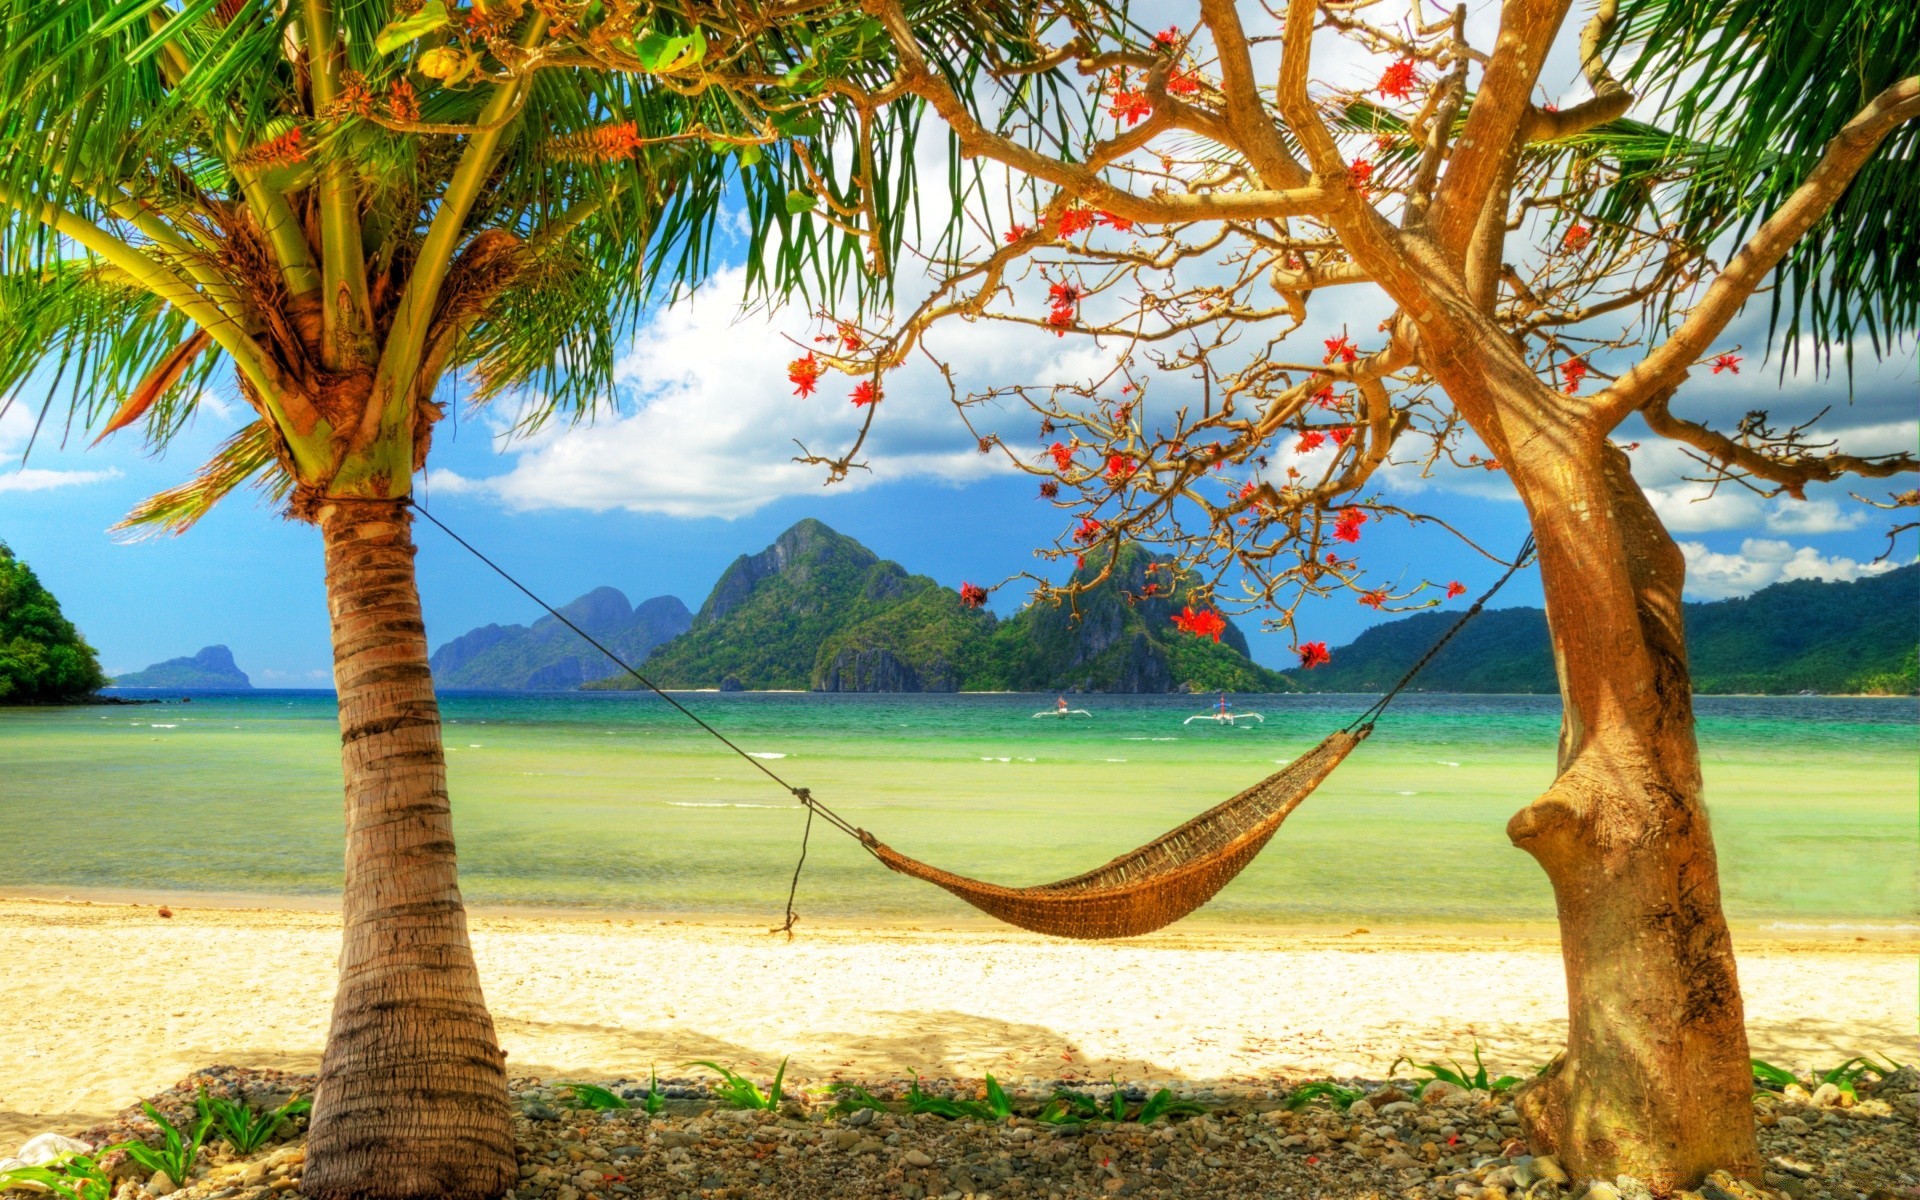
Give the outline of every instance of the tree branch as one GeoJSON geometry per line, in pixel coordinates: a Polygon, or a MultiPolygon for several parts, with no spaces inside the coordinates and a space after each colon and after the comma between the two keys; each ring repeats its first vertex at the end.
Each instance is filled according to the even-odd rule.
{"type": "Polygon", "coordinates": [[[1681,325],[1664,343],[1593,398],[1593,410],[1605,432],[1661,392],[1675,388],[1794,244],[1832,208],[1883,141],[1899,125],[1920,115],[1920,75],[1903,79],[1881,92],[1830,141],[1819,163],[1773,216],[1764,222],[1713,281],[1681,325]]]}
{"type": "Polygon", "coordinates": [[[1841,453],[1773,455],[1670,412],[1669,405],[1674,389],[1668,387],[1652,397],[1639,409],[1650,427],[1659,435],[1685,443],[1715,462],[1733,470],[1775,483],[1796,499],[1805,500],[1804,489],[1810,483],[1831,482],[1849,475],[1878,479],[1920,470],[1920,456],[1904,453],[1876,456],[1859,456],[1841,453]]]}

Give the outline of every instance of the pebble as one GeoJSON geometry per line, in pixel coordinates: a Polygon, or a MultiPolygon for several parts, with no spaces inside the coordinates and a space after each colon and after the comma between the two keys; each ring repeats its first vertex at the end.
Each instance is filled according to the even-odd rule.
{"type": "MultiPolygon", "coordinates": [[[[1055,1128],[1020,1115],[998,1123],[862,1110],[835,1116],[822,1104],[777,1114],[720,1109],[699,1079],[660,1081],[672,1099],[654,1118],[632,1110],[592,1113],[566,1109],[556,1088],[526,1078],[513,1084],[520,1170],[507,1200],[754,1200],[807,1197],[860,1200],[1104,1200],[1109,1195],[1155,1200],[1259,1200],[1274,1196],[1361,1197],[1418,1200],[1650,1200],[1646,1185],[1629,1177],[1583,1185],[1551,1155],[1527,1156],[1508,1097],[1434,1084],[1418,1104],[1393,1084],[1344,1079],[1367,1094],[1344,1113],[1323,1099],[1290,1111],[1276,1105],[1291,1089],[1272,1083],[1189,1087],[1213,1112],[1147,1127],[1091,1121],[1055,1128]]],[[[1853,1107],[1817,1107],[1768,1091],[1754,1096],[1766,1189],[1717,1173],[1683,1200],[1920,1200],[1920,1143],[1912,1094],[1865,1087],[1853,1107]]],[[[169,1194],[129,1177],[114,1200],[298,1200],[305,1121],[295,1121],[290,1138],[247,1158],[210,1148],[204,1170],[169,1194]]],[[[199,1086],[223,1087],[257,1101],[309,1091],[313,1077],[217,1068],[195,1074],[153,1101],[171,1119],[186,1116],[199,1086]]],[[[81,1136],[93,1146],[153,1133],[137,1108],[81,1136]]],[[[1028,1114],[1062,1081],[1002,1081],[1028,1114]]],[[[922,1079],[921,1086],[934,1094],[977,1097],[976,1080],[922,1079]]],[[[905,1081],[864,1081],[878,1099],[897,1105],[907,1091],[905,1081]]],[[[1082,1080],[1071,1085],[1104,1101],[1108,1088],[1082,1080]]]]}

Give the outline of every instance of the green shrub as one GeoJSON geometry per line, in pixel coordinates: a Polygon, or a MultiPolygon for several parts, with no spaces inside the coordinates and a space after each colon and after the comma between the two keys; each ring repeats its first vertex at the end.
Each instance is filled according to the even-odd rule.
{"type": "Polygon", "coordinates": [[[290,1117],[310,1111],[311,1099],[296,1096],[277,1109],[256,1111],[242,1102],[222,1097],[210,1097],[203,1089],[197,1098],[196,1105],[204,1127],[208,1126],[238,1154],[250,1154],[272,1140],[290,1117]]]}
{"type": "Polygon", "coordinates": [[[717,1099],[731,1108],[764,1111],[775,1111],[781,1103],[784,1074],[789,1060],[784,1058],[767,1092],[762,1093],[758,1087],[745,1077],[714,1062],[702,1060],[682,1065],[707,1067],[722,1078],[712,1089],[717,1099]]]}
{"type": "Polygon", "coordinates": [[[631,1108],[629,1102],[617,1094],[605,1088],[590,1084],[571,1083],[562,1085],[570,1093],[560,1101],[568,1107],[593,1111],[605,1111],[624,1110],[631,1108]]]}
{"type": "Polygon", "coordinates": [[[110,1148],[126,1151],[128,1157],[149,1173],[162,1171],[177,1184],[185,1184],[192,1170],[213,1118],[202,1110],[185,1135],[150,1103],[142,1102],[142,1108],[159,1129],[163,1144],[156,1148],[143,1141],[131,1141],[110,1148]]]}
{"type": "Polygon", "coordinates": [[[76,1155],[63,1156],[41,1166],[22,1166],[0,1172],[0,1193],[16,1187],[28,1188],[41,1187],[64,1200],[109,1200],[113,1190],[112,1180],[98,1165],[96,1156],[76,1155]]]}

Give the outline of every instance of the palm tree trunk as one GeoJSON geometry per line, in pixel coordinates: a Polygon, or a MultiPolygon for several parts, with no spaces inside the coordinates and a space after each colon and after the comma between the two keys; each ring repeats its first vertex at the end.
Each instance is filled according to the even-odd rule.
{"type": "Polygon", "coordinates": [[[326,1200],[442,1196],[473,1200],[501,1196],[517,1174],[503,1060],[482,995],[457,882],[440,722],[428,664],[406,508],[394,501],[325,502],[316,515],[323,535],[345,778],[346,847],[342,951],[334,1010],[316,1093],[303,1191],[326,1200]]]}

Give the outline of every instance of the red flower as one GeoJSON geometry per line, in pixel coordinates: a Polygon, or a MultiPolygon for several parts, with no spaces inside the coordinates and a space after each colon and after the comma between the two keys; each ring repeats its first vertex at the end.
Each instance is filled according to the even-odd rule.
{"type": "MultiPolygon", "coordinates": [[[[1301,668],[1310,670],[1326,664],[1330,661],[1330,654],[1324,642],[1307,642],[1298,647],[1301,668]]],[[[1310,1156],[1309,1161],[1317,1161],[1310,1156]]]]}
{"type": "Polygon", "coordinates": [[[1102,523],[1090,516],[1084,518],[1073,532],[1073,541],[1077,544],[1088,545],[1098,540],[1102,531],[1102,523]]]}
{"type": "Polygon", "coordinates": [[[1297,453],[1309,453],[1324,444],[1325,439],[1324,435],[1317,431],[1307,431],[1302,434],[1295,448],[1297,453]]]}
{"type": "Polygon", "coordinates": [[[1393,99],[1406,99],[1417,81],[1414,62],[1410,59],[1403,59],[1388,66],[1384,72],[1377,86],[1378,92],[1383,96],[1393,99]]]}
{"type": "Polygon", "coordinates": [[[1070,469],[1073,464],[1073,451],[1062,443],[1054,442],[1048,451],[1052,458],[1057,470],[1064,472],[1070,469]]]}
{"type": "Polygon", "coordinates": [[[1129,232],[1135,224],[1133,220],[1121,217],[1101,209],[1097,214],[1098,223],[1106,225],[1118,232],[1129,232]]]}
{"type": "Polygon", "coordinates": [[[1368,193],[1373,166],[1368,160],[1360,159],[1351,164],[1349,168],[1349,180],[1351,185],[1364,196],[1368,193]]]}
{"type": "Polygon", "coordinates": [[[965,608],[972,609],[981,607],[987,600],[987,591],[983,587],[971,583],[963,582],[959,589],[960,601],[965,608]]]}
{"type": "Polygon", "coordinates": [[[1238,492],[1238,498],[1243,500],[1248,499],[1255,495],[1258,489],[1256,484],[1250,480],[1242,485],[1238,492]]]}
{"type": "Polygon", "coordinates": [[[1055,481],[1047,480],[1039,484],[1039,493],[1041,497],[1051,500],[1057,498],[1059,494],[1059,486],[1055,481]]]}
{"type": "Polygon", "coordinates": [[[1109,482],[1116,484],[1123,482],[1128,479],[1137,471],[1138,465],[1134,459],[1126,455],[1114,454],[1107,459],[1105,474],[1109,482]]]}
{"type": "Polygon", "coordinates": [[[303,143],[303,131],[296,126],[277,136],[252,147],[238,157],[238,165],[250,168],[261,169],[306,161],[307,156],[303,143]]]}
{"type": "Polygon", "coordinates": [[[863,344],[862,336],[856,327],[845,323],[840,323],[837,328],[837,335],[844,350],[849,351],[856,351],[862,348],[863,344]]]}
{"type": "Polygon", "coordinates": [[[1574,395],[1578,393],[1582,381],[1589,372],[1589,368],[1583,359],[1575,357],[1566,361],[1559,369],[1564,381],[1563,392],[1568,395],[1574,395]]]}
{"type": "Polygon", "coordinates": [[[1358,599],[1358,603],[1377,610],[1387,601],[1388,595],[1385,589],[1374,589],[1362,593],[1358,599]]]}
{"type": "Polygon", "coordinates": [[[1180,38],[1180,32],[1177,26],[1171,26],[1153,35],[1156,48],[1163,50],[1172,50],[1178,46],[1180,38]]]}
{"type": "Polygon", "coordinates": [[[1591,230],[1586,226],[1576,223],[1568,228],[1563,238],[1563,248],[1572,251],[1577,251],[1586,247],[1591,242],[1591,230]]]}
{"type": "Polygon", "coordinates": [[[1322,363],[1331,364],[1337,359],[1350,364],[1357,360],[1357,349],[1351,342],[1347,335],[1343,334],[1336,338],[1323,339],[1327,352],[1322,363]]]}
{"type": "Polygon", "coordinates": [[[1730,371],[1736,375],[1740,373],[1741,357],[1729,353],[1719,355],[1713,362],[1711,373],[1716,375],[1724,371],[1730,371]]]}
{"type": "Polygon", "coordinates": [[[1197,637],[1210,637],[1217,644],[1226,627],[1225,619],[1217,612],[1210,610],[1196,611],[1188,604],[1182,611],[1171,615],[1172,624],[1179,630],[1197,637]]]}
{"type": "Polygon", "coordinates": [[[1328,384],[1315,393],[1312,398],[1316,405],[1324,409],[1330,409],[1335,407],[1334,393],[1332,385],[1328,384]]]}
{"type": "Polygon", "coordinates": [[[1452,599],[1464,594],[1467,590],[1466,586],[1462,583],[1458,581],[1453,581],[1448,584],[1446,591],[1446,598],[1452,599]]]}
{"type": "Polygon", "coordinates": [[[1082,207],[1073,207],[1063,212],[1058,219],[1058,236],[1069,237],[1091,227],[1095,219],[1092,210],[1082,207]]]}
{"type": "Polygon", "coordinates": [[[1186,71],[1178,71],[1170,75],[1166,84],[1166,90],[1172,95],[1190,95],[1196,93],[1199,88],[1199,79],[1196,74],[1186,71]]]}
{"type": "Polygon", "coordinates": [[[1151,104],[1143,92],[1131,90],[1119,90],[1113,95],[1109,109],[1109,115],[1124,122],[1130,127],[1152,114],[1151,104]]]}
{"type": "Polygon", "coordinates": [[[1009,244],[1015,243],[1029,232],[1028,227],[1023,224],[1013,224],[1003,236],[1003,241],[1009,244]]]}
{"type": "Polygon", "coordinates": [[[1354,434],[1354,429],[1350,426],[1335,426],[1328,431],[1337,445],[1344,447],[1354,434]]]}
{"type": "Polygon", "coordinates": [[[387,103],[390,115],[397,121],[406,122],[414,122],[419,120],[420,112],[418,101],[410,81],[403,79],[397,79],[390,85],[387,103]]]}
{"type": "Polygon", "coordinates": [[[1049,311],[1046,323],[1055,330],[1057,337],[1064,337],[1065,331],[1073,325],[1075,318],[1074,308],[1069,304],[1058,304],[1049,311]]]}
{"type": "Polygon", "coordinates": [[[805,398],[812,395],[823,372],[823,368],[812,351],[805,356],[791,361],[788,368],[788,378],[794,385],[794,394],[805,398]]]}
{"type": "Polygon", "coordinates": [[[1336,540],[1352,543],[1359,541],[1361,527],[1368,519],[1366,512],[1356,508],[1348,508],[1341,511],[1336,521],[1334,536],[1336,540]]]}
{"type": "Polygon", "coordinates": [[[871,379],[861,381],[851,394],[851,403],[857,408],[877,403],[882,397],[871,379]]]}
{"type": "Polygon", "coordinates": [[[1064,282],[1056,282],[1050,285],[1049,294],[1050,303],[1055,305],[1072,304],[1083,298],[1084,294],[1076,285],[1064,282]]]}

